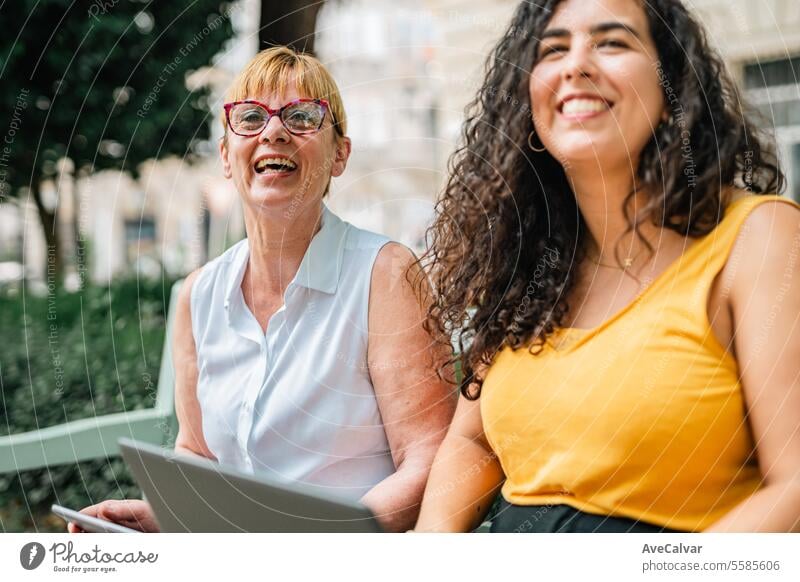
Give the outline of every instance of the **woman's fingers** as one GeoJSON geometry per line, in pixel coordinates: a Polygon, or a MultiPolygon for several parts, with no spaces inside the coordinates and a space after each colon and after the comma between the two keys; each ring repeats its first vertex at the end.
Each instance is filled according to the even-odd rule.
{"type": "MultiPolygon", "coordinates": [[[[80,513],[119,524],[134,529],[145,531],[158,531],[152,513],[148,504],[142,500],[107,500],[81,509],[80,513]]],[[[68,522],[66,530],[70,533],[85,533],[84,529],[74,522],[68,522]]]]}
{"type": "Polygon", "coordinates": [[[105,501],[100,503],[85,507],[78,512],[93,517],[99,517],[99,513],[101,508],[103,504],[108,503],[105,501]]]}
{"type": "Polygon", "coordinates": [[[148,503],[142,500],[126,500],[122,501],[109,501],[101,504],[100,511],[100,516],[104,518],[129,528],[147,532],[158,531],[158,527],[156,523],[151,509],[148,503]]]}
{"type": "MultiPolygon", "coordinates": [[[[103,503],[96,504],[82,508],[79,512],[86,515],[94,517],[100,517],[99,512],[100,508],[105,502],[101,502],[103,503]]],[[[67,531],[70,533],[87,533],[79,525],[73,522],[67,522],[67,531]]]]}
{"type": "Polygon", "coordinates": [[[107,500],[100,504],[99,511],[99,516],[112,521],[126,521],[136,519],[138,514],[136,505],[134,501],[107,500]]]}

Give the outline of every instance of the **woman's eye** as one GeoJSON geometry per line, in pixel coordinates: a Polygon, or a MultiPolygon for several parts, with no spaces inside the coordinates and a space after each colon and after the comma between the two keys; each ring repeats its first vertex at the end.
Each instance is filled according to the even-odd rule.
{"type": "Polygon", "coordinates": [[[239,121],[245,123],[252,123],[259,122],[263,120],[264,116],[259,110],[254,109],[242,112],[241,112],[238,118],[239,121]]]}
{"type": "Polygon", "coordinates": [[[548,57],[549,55],[568,51],[568,47],[564,45],[547,45],[541,49],[540,54],[540,58],[548,57]]]}
{"type": "Polygon", "coordinates": [[[625,42],[617,40],[607,39],[609,40],[603,40],[598,42],[595,46],[598,47],[625,48],[628,48],[628,46],[625,42]]]}

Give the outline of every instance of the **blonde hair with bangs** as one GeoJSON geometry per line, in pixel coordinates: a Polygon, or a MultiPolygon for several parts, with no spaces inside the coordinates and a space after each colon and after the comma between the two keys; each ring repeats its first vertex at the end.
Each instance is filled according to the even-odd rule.
{"type": "MultiPolygon", "coordinates": [[[[278,46],[261,51],[250,61],[234,80],[225,97],[225,102],[241,101],[261,95],[274,94],[283,95],[292,81],[300,97],[327,100],[329,104],[329,111],[336,132],[341,136],[346,135],[346,117],[342,100],[337,86],[333,78],[321,62],[313,56],[299,53],[286,46],[278,46]]],[[[227,120],[223,110],[221,119],[227,139],[227,120]]]]}

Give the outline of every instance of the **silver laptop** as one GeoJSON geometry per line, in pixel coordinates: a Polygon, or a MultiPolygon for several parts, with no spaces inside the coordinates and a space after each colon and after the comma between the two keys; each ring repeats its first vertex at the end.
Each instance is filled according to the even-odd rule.
{"type": "Polygon", "coordinates": [[[122,438],[119,442],[123,457],[153,510],[162,532],[347,532],[376,533],[382,530],[369,509],[362,505],[333,495],[323,494],[301,484],[280,483],[262,476],[246,474],[223,466],[211,460],[178,453],[171,450],[122,438]]]}

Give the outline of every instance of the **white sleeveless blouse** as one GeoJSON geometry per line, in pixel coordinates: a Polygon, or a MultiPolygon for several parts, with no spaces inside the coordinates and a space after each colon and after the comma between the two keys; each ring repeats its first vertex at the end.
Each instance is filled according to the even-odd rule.
{"type": "Polygon", "coordinates": [[[369,290],[375,257],[389,239],[345,223],[324,206],[321,228],[312,240],[297,273],[284,294],[284,305],[272,316],[265,334],[242,298],[241,284],[250,253],[246,238],[203,267],[191,291],[191,316],[199,371],[197,394],[202,413],[202,429],[207,445],[220,462],[246,472],[263,473],[275,479],[325,488],[323,492],[357,500],[395,470],[367,366],[369,290]]]}

